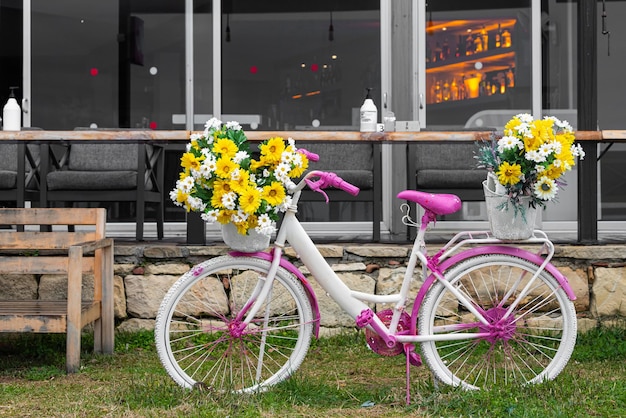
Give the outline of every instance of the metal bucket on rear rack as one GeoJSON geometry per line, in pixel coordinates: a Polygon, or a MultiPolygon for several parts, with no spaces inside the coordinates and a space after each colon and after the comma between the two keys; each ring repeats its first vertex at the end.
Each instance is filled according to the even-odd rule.
{"type": "Polygon", "coordinates": [[[532,236],[535,224],[537,212],[537,208],[530,206],[531,197],[525,196],[520,198],[521,206],[517,210],[507,195],[496,192],[496,182],[493,175],[490,173],[485,181],[483,181],[483,186],[488,217],[492,234],[498,239],[507,240],[523,240],[532,236]]]}

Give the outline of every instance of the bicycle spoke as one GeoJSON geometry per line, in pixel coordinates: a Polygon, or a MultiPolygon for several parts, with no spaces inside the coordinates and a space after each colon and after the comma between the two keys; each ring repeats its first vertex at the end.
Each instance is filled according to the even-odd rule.
{"type": "Polygon", "coordinates": [[[523,259],[509,255],[490,254],[471,257],[455,266],[445,274],[446,280],[484,316],[488,324],[478,323],[475,317],[460,303],[452,292],[440,283],[435,283],[426,295],[419,317],[420,334],[430,335],[478,333],[481,338],[451,341],[429,341],[422,344],[422,353],[433,372],[441,381],[470,389],[487,388],[505,384],[527,384],[554,378],[566,364],[572,352],[576,335],[576,320],[573,305],[555,279],[546,270],[536,275],[537,266],[523,259]]]}
{"type": "Polygon", "coordinates": [[[250,308],[267,276],[269,265],[268,261],[247,257],[236,258],[225,256],[205,262],[179,279],[165,297],[158,315],[155,336],[159,356],[167,371],[177,383],[185,387],[204,386],[212,390],[246,392],[259,391],[288,377],[301,363],[307,351],[312,331],[313,317],[309,300],[300,282],[286,270],[280,269],[271,284],[268,300],[263,303],[248,325],[241,321],[246,316],[242,309],[250,308]]]}

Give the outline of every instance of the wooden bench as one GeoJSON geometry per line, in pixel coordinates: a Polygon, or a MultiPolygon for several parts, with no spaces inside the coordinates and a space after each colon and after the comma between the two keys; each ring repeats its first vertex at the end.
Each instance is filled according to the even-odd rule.
{"type": "Polygon", "coordinates": [[[94,322],[94,352],[114,353],[113,266],[113,240],[105,237],[106,212],[104,208],[77,208],[55,209],[50,208],[18,209],[1,208],[0,215],[1,224],[26,227],[24,231],[14,230],[0,230],[0,273],[21,280],[28,275],[35,275],[38,283],[41,275],[62,274],[67,276],[67,300],[44,300],[40,298],[28,300],[0,300],[0,332],[67,333],[66,366],[68,374],[79,370],[81,346],[81,335],[83,328],[94,322]],[[81,294],[87,273],[93,275],[93,298],[85,300],[81,294]],[[69,233],[65,227],[55,231],[55,225],[77,225],[76,231],[69,233]],[[29,226],[52,226],[52,232],[41,232],[39,227],[32,230],[29,226]]]}

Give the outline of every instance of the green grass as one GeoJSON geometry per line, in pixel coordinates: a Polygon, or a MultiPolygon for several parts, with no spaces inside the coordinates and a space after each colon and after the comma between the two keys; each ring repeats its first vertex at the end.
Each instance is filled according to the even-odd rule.
{"type": "Polygon", "coordinates": [[[152,333],[116,334],[116,350],[114,356],[96,355],[89,352],[92,341],[87,335],[83,342],[84,352],[79,374],[69,375],[64,374],[64,335],[0,335],[0,416],[17,417],[286,417],[388,417],[404,416],[437,417],[607,417],[626,416],[626,330],[619,328],[599,328],[586,334],[580,335],[570,363],[555,381],[524,388],[504,386],[492,391],[468,392],[448,387],[435,387],[427,367],[413,368],[411,378],[411,405],[405,404],[404,356],[384,358],[367,350],[362,333],[353,333],[314,342],[300,370],[291,378],[266,393],[249,396],[182,390],[167,376],[158,359],[154,346],[152,333]]]}

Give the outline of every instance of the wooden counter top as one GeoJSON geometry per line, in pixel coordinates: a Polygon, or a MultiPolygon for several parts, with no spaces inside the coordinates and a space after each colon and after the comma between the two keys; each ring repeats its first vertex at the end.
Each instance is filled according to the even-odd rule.
{"type": "MultiPolygon", "coordinates": [[[[364,133],[352,131],[252,131],[247,130],[246,135],[250,141],[261,141],[275,136],[290,137],[298,141],[359,141],[396,142],[429,141],[473,141],[490,138],[492,131],[436,131],[402,132],[364,133]]],[[[0,140],[41,142],[54,141],[109,141],[156,142],[161,141],[170,142],[185,142],[189,140],[191,131],[181,130],[128,130],[105,129],[97,130],[48,131],[44,130],[0,131],[0,140]]],[[[626,130],[604,130],[602,131],[575,131],[577,141],[619,142],[626,141],[626,130]]]]}

